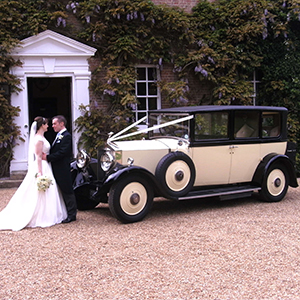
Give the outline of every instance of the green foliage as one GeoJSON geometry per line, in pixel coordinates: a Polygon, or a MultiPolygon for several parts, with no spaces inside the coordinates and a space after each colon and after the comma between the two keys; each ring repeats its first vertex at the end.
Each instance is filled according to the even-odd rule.
{"type": "Polygon", "coordinates": [[[84,148],[89,154],[96,158],[97,154],[97,149],[105,144],[105,140],[106,141],[110,132],[116,133],[127,126],[126,118],[126,114],[120,110],[119,110],[112,115],[112,113],[94,107],[92,110],[90,106],[79,105],[81,106],[79,108],[82,114],[75,122],[76,130],[81,133],[81,135],[78,144],[78,149],[84,148]]]}
{"type": "Polygon", "coordinates": [[[19,1],[9,0],[1,0],[0,5],[0,20],[1,28],[0,41],[6,40],[7,38],[22,39],[32,35],[34,35],[51,27],[55,27],[57,24],[58,17],[65,18],[68,16],[64,11],[64,5],[60,1],[48,0],[23,0],[19,1]]]}
{"type": "Polygon", "coordinates": [[[136,103],[134,90],[135,86],[136,72],[134,67],[126,66],[128,67],[115,66],[111,65],[104,68],[105,72],[103,82],[98,79],[103,71],[100,66],[96,71],[95,70],[93,79],[91,83],[91,87],[95,94],[100,97],[104,97],[109,98],[114,109],[121,109],[134,103],[136,103]]]}
{"type": "MultiPolygon", "coordinates": [[[[109,110],[110,118],[106,118],[104,123],[97,118],[94,125],[99,129],[97,138],[102,142],[105,137],[101,133],[116,130],[116,125],[121,129],[127,126],[127,122],[132,121],[131,107],[134,107],[137,103],[135,96],[135,81],[137,76],[135,66],[136,62],[150,63],[160,65],[164,62],[172,62],[178,54],[182,52],[188,44],[193,32],[189,30],[188,15],[179,9],[153,5],[152,1],[140,0],[122,0],[118,1],[100,0],[89,0],[76,3],[71,1],[69,7],[81,21],[84,29],[79,32],[78,36],[98,49],[97,54],[101,61],[98,67],[94,72],[91,88],[98,98],[110,103],[109,110]],[[115,119],[120,120],[115,123],[115,119]]],[[[78,125],[78,129],[84,128],[83,124],[88,122],[90,115],[103,115],[95,103],[90,108],[90,113],[85,112],[78,125]]],[[[175,92],[171,92],[171,87],[164,86],[164,92],[171,99],[183,99],[184,87],[175,88],[175,92]]],[[[84,132],[82,139],[86,145],[90,144],[95,146],[96,135],[88,135],[84,132]]],[[[94,129],[93,133],[98,132],[94,129]]]]}
{"type": "Polygon", "coordinates": [[[118,65],[122,65],[131,63],[135,64],[140,59],[149,62],[158,63],[161,58],[165,61],[171,61],[175,53],[181,49],[177,47],[187,45],[191,34],[188,28],[188,15],[177,9],[154,5],[151,1],[145,0],[122,0],[118,1],[102,0],[88,0],[79,2],[74,11],[76,15],[82,22],[85,29],[79,33],[79,37],[91,43],[99,49],[99,54],[106,63],[118,65]]]}
{"type": "Polygon", "coordinates": [[[264,16],[264,10],[269,5],[268,1],[255,1],[225,0],[210,2],[203,0],[194,8],[191,20],[191,25],[194,30],[194,42],[187,56],[180,56],[176,62],[177,68],[186,73],[193,72],[199,76],[199,80],[207,79],[214,83],[215,87],[213,91],[214,100],[216,104],[251,104],[253,91],[249,78],[255,68],[260,66],[263,58],[260,50],[257,46],[257,41],[262,39],[265,24],[271,16],[264,16]]]}
{"type": "Polygon", "coordinates": [[[84,148],[89,154],[96,158],[97,155],[97,149],[105,144],[103,141],[107,140],[108,134],[111,130],[110,121],[110,116],[106,112],[101,110],[95,109],[90,110],[90,107],[81,105],[79,108],[82,114],[75,122],[76,130],[81,133],[81,135],[78,144],[78,149],[84,148]]]}
{"type": "Polygon", "coordinates": [[[300,0],[294,1],[285,1],[281,3],[274,1],[269,13],[276,16],[274,19],[274,24],[268,24],[267,30],[268,34],[265,40],[261,41],[259,46],[263,54],[263,61],[260,68],[261,72],[260,84],[260,88],[258,92],[259,105],[266,105],[283,106],[289,108],[288,128],[289,136],[289,140],[293,141],[298,143],[297,166],[297,173],[300,174],[300,157],[299,159],[300,131],[299,123],[300,117],[300,57],[299,53],[300,49],[300,37],[299,33],[300,25],[300,0]]]}
{"type": "Polygon", "coordinates": [[[170,106],[170,107],[175,106],[183,106],[187,105],[188,101],[188,96],[189,88],[186,82],[182,81],[170,82],[163,81],[157,82],[161,92],[164,97],[165,101],[167,101],[170,106]]]}

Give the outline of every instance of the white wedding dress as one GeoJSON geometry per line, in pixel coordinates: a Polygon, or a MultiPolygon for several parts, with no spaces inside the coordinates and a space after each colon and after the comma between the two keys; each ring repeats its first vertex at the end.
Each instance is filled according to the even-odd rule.
{"type": "MultiPolygon", "coordinates": [[[[10,230],[17,231],[27,227],[48,227],[62,222],[67,216],[66,207],[57,185],[53,176],[51,164],[44,160],[42,162],[42,170],[43,174],[52,179],[52,185],[45,191],[38,191],[35,175],[38,171],[37,161],[33,159],[32,166],[29,166],[27,174],[22,183],[7,205],[0,213],[0,230],[10,230]]],[[[41,140],[43,143],[43,152],[48,154],[50,150],[50,143],[43,137],[35,134],[33,141],[34,144],[41,140]]]]}

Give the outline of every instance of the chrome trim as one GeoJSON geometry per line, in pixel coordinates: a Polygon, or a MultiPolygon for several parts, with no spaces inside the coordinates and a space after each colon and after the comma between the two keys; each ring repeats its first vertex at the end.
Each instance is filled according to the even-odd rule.
{"type": "Polygon", "coordinates": [[[82,169],[82,168],[86,167],[90,160],[90,156],[84,151],[86,150],[80,150],[77,154],[76,159],[76,163],[78,168],[82,169]]]}

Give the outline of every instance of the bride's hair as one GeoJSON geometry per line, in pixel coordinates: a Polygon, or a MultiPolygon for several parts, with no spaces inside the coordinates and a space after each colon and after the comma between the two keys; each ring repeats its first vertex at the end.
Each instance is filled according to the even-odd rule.
{"type": "Polygon", "coordinates": [[[37,132],[41,126],[46,124],[48,123],[48,119],[40,116],[37,117],[33,120],[37,122],[36,131],[37,132]]]}

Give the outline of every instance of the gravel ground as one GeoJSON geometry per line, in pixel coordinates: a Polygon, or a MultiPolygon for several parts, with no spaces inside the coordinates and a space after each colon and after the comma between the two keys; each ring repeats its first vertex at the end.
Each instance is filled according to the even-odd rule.
{"type": "MultiPolygon", "coordinates": [[[[285,199],[278,203],[261,203],[255,198],[218,202],[210,200],[179,202],[156,200],[150,213],[143,222],[124,225],[112,217],[107,205],[102,204],[94,210],[78,213],[78,221],[67,224],[61,224],[48,228],[25,229],[18,232],[4,231],[0,232],[1,239],[0,252],[0,299],[56,299],[61,300],[86,299],[300,299],[300,205],[300,188],[290,189],[285,199]]],[[[16,189],[0,189],[0,210],[4,208],[16,189]]]]}

